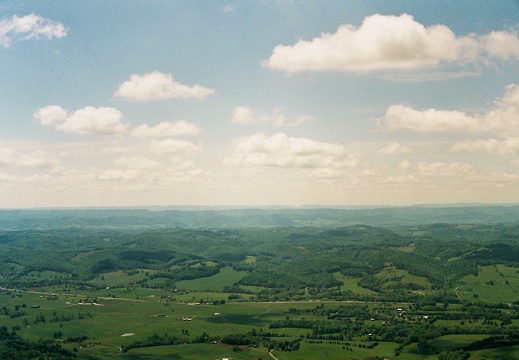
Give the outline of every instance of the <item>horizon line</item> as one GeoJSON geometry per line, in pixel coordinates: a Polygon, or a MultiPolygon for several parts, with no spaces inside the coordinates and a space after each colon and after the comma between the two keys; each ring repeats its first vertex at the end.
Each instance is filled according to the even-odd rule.
{"type": "Polygon", "coordinates": [[[148,210],[152,211],[163,210],[191,211],[210,210],[250,210],[254,209],[275,210],[309,210],[314,209],[318,210],[323,209],[351,210],[360,209],[378,209],[387,208],[432,207],[475,207],[498,206],[503,207],[514,206],[518,206],[519,203],[486,203],[476,202],[472,203],[466,202],[457,202],[453,203],[436,203],[394,204],[339,205],[317,204],[289,205],[188,205],[117,205],[95,206],[52,206],[9,208],[0,207],[0,211],[38,211],[93,210],[148,210]]]}

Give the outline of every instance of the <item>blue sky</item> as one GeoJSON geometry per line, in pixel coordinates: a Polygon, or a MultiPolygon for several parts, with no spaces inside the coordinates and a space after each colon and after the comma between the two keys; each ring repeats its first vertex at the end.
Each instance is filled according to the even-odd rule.
{"type": "Polygon", "coordinates": [[[0,208],[95,206],[202,205],[396,205],[463,202],[514,203],[519,202],[519,4],[515,1],[436,1],[259,1],[9,1],[0,3],[0,208]]]}

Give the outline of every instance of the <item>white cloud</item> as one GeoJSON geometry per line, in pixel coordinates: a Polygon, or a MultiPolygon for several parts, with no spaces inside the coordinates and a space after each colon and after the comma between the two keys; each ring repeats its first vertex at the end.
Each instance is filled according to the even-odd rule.
{"type": "Polygon", "coordinates": [[[506,60],[512,58],[519,59],[519,37],[517,32],[496,31],[489,34],[481,38],[481,42],[484,49],[488,54],[501,59],[506,60]]]}
{"type": "Polygon", "coordinates": [[[461,70],[457,71],[453,71],[439,70],[434,71],[417,71],[409,72],[387,73],[380,73],[374,76],[382,80],[398,82],[421,82],[425,81],[436,82],[448,80],[464,78],[471,77],[477,77],[481,76],[481,72],[477,71],[465,71],[461,70]]]}
{"type": "Polygon", "coordinates": [[[59,106],[53,105],[37,109],[33,115],[42,125],[49,126],[53,126],[60,131],[81,134],[104,135],[108,135],[120,133],[126,130],[127,125],[122,122],[123,116],[121,112],[114,108],[104,107],[96,108],[89,106],[77,110],[73,112],[68,112],[59,106]]]}
{"type": "Polygon", "coordinates": [[[104,154],[118,154],[130,152],[131,150],[130,148],[121,146],[109,146],[111,147],[107,147],[103,148],[101,152],[104,154]]]}
{"type": "Polygon", "coordinates": [[[389,16],[377,14],[365,18],[360,27],[347,24],[340,26],[334,34],[324,33],[310,41],[301,40],[293,45],[279,45],[274,48],[271,57],[262,64],[266,67],[291,73],[306,71],[329,71],[366,72],[380,70],[408,70],[434,67],[441,63],[454,63],[474,61],[481,57],[484,51],[488,56],[506,59],[513,57],[519,58],[519,38],[516,32],[494,32],[482,37],[473,35],[457,37],[446,25],[436,25],[427,27],[417,22],[411,15],[389,16]]]}
{"type": "Polygon", "coordinates": [[[250,124],[254,122],[255,118],[252,109],[242,106],[236,106],[233,111],[233,115],[231,121],[236,124],[250,124]]]}
{"type": "Polygon", "coordinates": [[[169,188],[174,184],[185,183],[197,183],[209,174],[205,171],[200,169],[191,161],[183,159],[171,159],[170,164],[164,165],[154,160],[139,156],[134,157],[126,157],[115,160],[115,168],[100,170],[102,169],[93,169],[86,177],[106,182],[123,182],[126,184],[130,184],[133,189],[145,190],[154,192],[169,188]]]}
{"type": "Polygon", "coordinates": [[[34,113],[34,117],[39,120],[41,124],[47,126],[51,126],[59,123],[65,120],[68,114],[66,110],[59,106],[55,105],[52,105],[37,109],[34,113]]]}
{"type": "Polygon", "coordinates": [[[406,154],[410,153],[414,151],[412,148],[402,145],[397,142],[391,142],[380,148],[378,152],[382,154],[390,154],[388,155],[395,154],[406,154]]]}
{"type": "Polygon", "coordinates": [[[156,169],[160,168],[161,164],[158,161],[140,156],[136,156],[132,157],[121,157],[115,161],[115,165],[122,166],[133,169],[147,170],[156,169]]]}
{"type": "Polygon", "coordinates": [[[229,4],[225,6],[223,10],[226,13],[230,13],[235,12],[235,7],[231,4],[229,4]]]}
{"type": "Polygon", "coordinates": [[[297,126],[310,122],[314,121],[313,117],[308,115],[301,115],[297,116],[294,122],[287,124],[287,126],[297,126]]]}
{"type": "Polygon", "coordinates": [[[519,85],[515,84],[512,84],[506,87],[505,94],[502,98],[495,101],[494,107],[487,113],[483,115],[483,122],[485,130],[507,136],[512,133],[516,135],[519,128],[519,85]]]}
{"type": "Polygon", "coordinates": [[[474,172],[472,166],[469,164],[457,162],[453,163],[435,162],[420,162],[417,166],[420,175],[424,177],[433,177],[435,176],[450,177],[466,175],[470,175],[474,172]]]}
{"type": "Polygon", "coordinates": [[[97,178],[99,180],[107,181],[122,180],[135,180],[142,176],[140,172],[134,169],[125,170],[113,169],[108,169],[99,174],[97,178]]]}
{"type": "Polygon", "coordinates": [[[403,159],[405,160],[401,160],[398,164],[398,168],[403,170],[407,170],[412,168],[412,164],[411,163],[408,159],[403,159]]]}
{"type": "Polygon", "coordinates": [[[15,15],[10,19],[6,20],[0,20],[0,44],[4,47],[9,47],[13,41],[27,40],[32,39],[38,39],[42,37],[49,39],[56,38],[62,38],[66,36],[67,31],[62,23],[52,21],[34,14],[30,14],[22,17],[15,15]]]}
{"type": "Polygon", "coordinates": [[[19,178],[15,176],[7,173],[0,172],[0,182],[7,183],[13,183],[17,181],[18,179],[19,178]]]}
{"type": "Polygon", "coordinates": [[[189,86],[175,82],[171,74],[165,74],[157,71],[142,75],[134,74],[130,76],[129,80],[120,85],[114,96],[121,98],[132,100],[153,100],[176,99],[195,98],[202,99],[210,95],[214,94],[214,90],[199,85],[189,86]]]}
{"type": "Polygon", "coordinates": [[[141,125],[135,128],[131,132],[132,136],[139,137],[151,137],[155,138],[166,137],[189,136],[195,136],[199,134],[201,130],[200,127],[185,120],[180,120],[176,122],[165,121],[151,127],[146,124],[141,125]]]}
{"type": "Polygon", "coordinates": [[[162,140],[153,140],[150,144],[150,152],[157,154],[180,153],[189,153],[201,151],[203,147],[199,144],[183,140],[173,139],[166,139],[162,140]]]}
{"type": "Polygon", "coordinates": [[[44,151],[35,151],[27,153],[22,153],[12,149],[6,148],[0,148],[0,166],[11,166],[25,168],[49,168],[54,167],[60,165],[60,160],[44,151]]]}
{"type": "Polygon", "coordinates": [[[339,144],[321,142],[305,138],[299,138],[289,137],[285,134],[279,133],[270,136],[260,133],[254,135],[237,139],[233,141],[232,145],[234,153],[224,161],[232,165],[243,165],[255,167],[311,168],[337,168],[348,167],[350,168],[358,166],[359,161],[357,154],[348,154],[343,146],[339,144]]]}
{"type": "Polygon", "coordinates": [[[438,132],[461,131],[475,131],[480,130],[480,125],[477,120],[463,112],[457,111],[448,111],[432,109],[422,110],[416,110],[408,106],[400,105],[391,105],[387,110],[385,116],[385,121],[389,130],[400,129],[407,129],[419,132],[438,132]]]}
{"type": "Polygon", "coordinates": [[[384,184],[390,184],[403,185],[416,184],[419,182],[416,176],[412,175],[396,176],[398,175],[389,175],[381,178],[381,182],[384,184]]]}
{"type": "Polygon", "coordinates": [[[483,151],[495,154],[510,154],[519,153],[519,138],[515,137],[502,140],[493,139],[477,140],[470,140],[460,141],[454,144],[450,149],[450,151],[459,152],[463,151],[468,152],[479,151],[483,151]]]}
{"type": "MultiPolygon", "coordinates": [[[[182,183],[194,183],[206,176],[208,173],[200,169],[191,161],[183,159],[172,159],[165,165],[155,160],[140,156],[132,156],[116,159],[112,167],[106,168],[92,168],[70,169],[61,172],[56,180],[60,182],[65,186],[69,184],[79,189],[97,192],[101,189],[112,192],[116,192],[121,191],[121,194],[126,194],[130,191],[138,190],[147,192],[148,194],[158,192],[172,187],[173,184],[182,183]],[[126,187],[112,188],[110,184],[116,182],[126,187]]],[[[135,194],[136,198],[140,195],[135,194]]]]}
{"type": "Polygon", "coordinates": [[[391,130],[400,129],[407,129],[419,132],[487,132],[499,134],[503,136],[507,136],[519,128],[519,86],[515,84],[507,86],[505,95],[494,103],[494,107],[486,113],[473,115],[469,115],[462,111],[440,110],[433,109],[421,110],[417,110],[405,105],[391,105],[386,111],[384,122],[386,127],[391,130]]]}
{"type": "Polygon", "coordinates": [[[271,123],[275,126],[279,127],[284,126],[297,126],[313,121],[313,117],[306,115],[301,115],[292,121],[291,121],[285,116],[280,108],[274,108],[273,111],[260,113],[248,107],[242,106],[236,106],[233,111],[233,115],[231,121],[236,124],[243,125],[261,123],[271,123]]]}

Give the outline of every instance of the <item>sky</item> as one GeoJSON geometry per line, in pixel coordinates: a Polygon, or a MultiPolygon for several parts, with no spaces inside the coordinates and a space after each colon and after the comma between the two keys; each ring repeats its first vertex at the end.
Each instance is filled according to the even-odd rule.
{"type": "Polygon", "coordinates": [[[65,0],[61,1],[0,1],[0,208],[204,205],[210,206],[323,205],[328,206],[475,203],[519,203],[519,1],[431,1],[270,0],[198,1],[65,0]]]}

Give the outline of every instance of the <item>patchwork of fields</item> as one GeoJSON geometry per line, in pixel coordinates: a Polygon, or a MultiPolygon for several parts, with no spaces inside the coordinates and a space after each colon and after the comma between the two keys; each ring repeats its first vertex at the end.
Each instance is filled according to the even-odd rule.
{"type": "Polygon", "coordinates": [[[0,232],[0,357],[15,350],[26,352],[30,358],[73,359],[270,359],[274,357],[280,360],[325,358],[332,359],[508,359],[519,358],[519,251],[519,225],[433,224],[432,225],[379,227],[360,225],[339,228],[295,227],[183,229],[179,228],[152,229],[78,228],[8,231],[0,232]]]}

